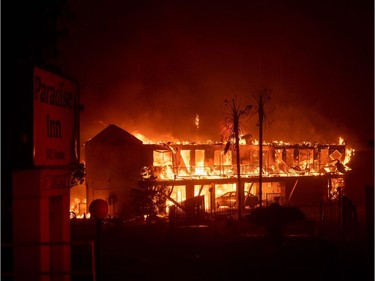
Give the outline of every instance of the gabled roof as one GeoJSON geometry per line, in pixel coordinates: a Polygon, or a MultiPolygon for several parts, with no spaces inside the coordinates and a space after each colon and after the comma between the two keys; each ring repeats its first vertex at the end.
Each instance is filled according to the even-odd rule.
{"type": "Polygon", "coordinates": [[[113,144],[124,143],[129,143],[138,145],[142,145],[143,143],[142,141],[135,137],[133,135],[119,127],[113,124],[110,124],[110,125],[88,141],[87,142],[87,143],[98,142],[105,142],[113,144]]]}

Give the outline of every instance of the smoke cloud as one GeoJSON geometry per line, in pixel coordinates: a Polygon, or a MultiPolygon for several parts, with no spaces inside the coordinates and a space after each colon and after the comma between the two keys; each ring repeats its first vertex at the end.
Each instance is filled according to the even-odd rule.
{"type": "MultiPolygon", "coordinates": [[[[86,108],[81,115],[81,143],[85,142],[110,124],[115,124],[130,132],[138,132],[149,138],[167,141],[186,140],[195,141],[220,141],[225,99],[238,96],[243,104],[254,104],[252,97],[259,89],[267,88],[271,90],[271,101],[266,107],[265,141],[280,140],[292,142],[338,142],[339,136],[358,148],[373,138],[373,25],[371,1],[359,1],[351,3],[344,1],[304,1],[298,4],[292,4],[287,1],[203,1],[168,1],[164,2],[142,1],[137,3],[130,1],[82,1],[77,2],[71,7],[76,14],[77,20],[71,24],[68,38],[60,43],[62,54],[61,63],[66,74],[79,82],[82,103],[86,108]],[[195,118],[198,113],[200,121],[198,130],[195,124],[195,118]]],[[[257,120],[255,111],[252,117],[243,121],[248,132],[257,140],[257,120]]]]}

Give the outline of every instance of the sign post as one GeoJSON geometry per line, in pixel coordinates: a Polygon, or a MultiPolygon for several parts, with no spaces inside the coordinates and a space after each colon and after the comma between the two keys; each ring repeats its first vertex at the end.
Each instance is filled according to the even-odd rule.
{"type": "Polygon", "coordinates": [[[34,67],[32,89],[29,93],[32,97],[31,108],[32,116],[24,116],[33,119],[32,138],[32,152],[33,166],[29,169],[13,171],[13,233],[14,253],[13,258],[14,280],[23,280],[25,273],[30,280],[51,280],[52,276],[61,275],[60,280],[68,281],[72,277],[65,272],[71,272],[70,255],[70,247],[66,244],[61,244],[57,246],[55,242],[70,242],[70,221],[69,214],[71,166],[79,164],[79,106],[78,85],[74,81],[50,72],[38,67],[34,67]],[[35,245],[31,247],[16,247],[21,244],[35,245]]]}

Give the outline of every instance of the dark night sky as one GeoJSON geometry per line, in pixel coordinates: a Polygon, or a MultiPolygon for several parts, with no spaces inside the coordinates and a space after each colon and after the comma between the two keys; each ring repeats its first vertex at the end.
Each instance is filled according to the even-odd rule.
{"type": "MultiPolygon", "coordinates": [[[[238,96],[241,104],[253,104],[252,95],[264,87],[271,89],[271,102],[266,106],[267,122],[264,137],[266,141],[279,140],[294,142],[308,141],[315,142],[337,142],[340,136],[357,149],[367,145],[374,133],[374,43],[373,1],[356,1],[195,1],[100,1],[78,0],[71,8],[77,19],[69,25],[69,37],[60,42],[62,57],[60,61],[64,73],[80,82],[81,102],[86,108],[81,115],[81,135],[82,143],[112,123],[130,132],[137,131],[150,138],[154,137],[159,140],[220,140],[224,109],[224,99],[238,96]],[[200,126],[198,131],[194,124],[196,113],[200,118],[200,126]]],[[[258,139],[257,120],[255,116],[245,121],[249,133],[258,139]]]]}

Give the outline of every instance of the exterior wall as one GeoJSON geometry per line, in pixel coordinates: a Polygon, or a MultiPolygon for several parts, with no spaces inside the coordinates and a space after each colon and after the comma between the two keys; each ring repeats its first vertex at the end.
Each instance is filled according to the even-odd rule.
{"type": "Polygon", "coordinates": [[[130,190],[136,186],[140,176],[140,169],[144,166],[142,145],[132,141],[127,141],[123,139],[114,139],[104,137],[99,139],[93,139],[86,144],[85,151],[86,170],[87,174],[86,180],[87,188],[87,197],[88,207],[93,200],[98,199],[103,199],[107,201],[109,205],[109,216],[117,216],[126,217],[131,214],[130,203],[130,190]]]}

